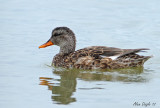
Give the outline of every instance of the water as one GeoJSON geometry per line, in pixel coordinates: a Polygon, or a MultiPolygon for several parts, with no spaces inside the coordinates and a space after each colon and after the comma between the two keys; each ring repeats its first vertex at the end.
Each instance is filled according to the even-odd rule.
{"type": "Polygon", "coordinates": [[[67,108],[71,107],[80,108],[84,107],[88,108],[92,107],[95,108],[99,107],[104,108],[108,107],[113,108],[128,108],[137,107],[160,108],[160,89],[159,85],[160,79],[160,54],[160,14],[159,0],[100,0],[79,0],[81,1],[69,0],[65,1],[59,0],[47,0],[43,1],[35,0],[30,1],[24,0],[0,0],[0,52],[0,108],[13,108],[11,107],[20,108],[35,108],[37,107],[42,108],[46,107],[67,108]],[[122,48],[148,48],[152,49],[143,55],[151,55],[155,56],[145,63],[144,68],[125,69],[113,71],[94,71],[72,70],[68,70],[56,69],[50,66],[53,56],[59,51],[59,47],[56,46],[48,47],[44,49],[38,49],[38,46],[42,44],[48,40],[51,34],[52,29],[58,26],[66,26],[70,28],[75,32],[77,39],[77,50],[84,47],[97,45],[112,46],[122,48]]]}

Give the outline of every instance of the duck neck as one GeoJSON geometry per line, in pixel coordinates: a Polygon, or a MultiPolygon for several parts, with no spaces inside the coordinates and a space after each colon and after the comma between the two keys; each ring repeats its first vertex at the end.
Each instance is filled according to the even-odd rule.
{"type": "Polygon", "coordinates": [[[60,47],[60,51],[59,54],[62,55],[67,55],[75,51],[75,45],[69,44],[71,45],[65,45],[60,47]]]}

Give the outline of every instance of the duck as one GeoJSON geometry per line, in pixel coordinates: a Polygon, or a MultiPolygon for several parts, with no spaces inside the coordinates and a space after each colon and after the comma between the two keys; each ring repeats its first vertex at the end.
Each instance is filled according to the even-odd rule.
{"type": "Polygon", "coordinates": [[[45,43],[39,46],[39,48],[44,48],[52,45],[56,45],[60,47],[59,53],[55,55],[52,62],[52,66],[57,67],[67,68],[86,69],[118,69],[136,67],[143,67],[143,65],[148,59],[152,57],[153,56],[143,56],[136,53],[141,52],[146,52],[146,50],[150,50],[148,48],[128,49],[124,49],[112,47],[102,46],[91,46],[87,47],[77,50],[75,50],[76,46],[76,37],[74,33],[70,28],[66,27],[56,27],[56,28],[52,30],[51,36],[49,40],[45,43]]]}

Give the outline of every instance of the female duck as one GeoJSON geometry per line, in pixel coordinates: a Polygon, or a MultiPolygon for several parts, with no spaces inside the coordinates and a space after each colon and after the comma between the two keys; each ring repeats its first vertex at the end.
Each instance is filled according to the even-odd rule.
{"type": "Polygon", "coordinates": [[[147,48],[133,49],[123,49],[111,47],[101,46],[94,46],[88,47],[75,51],[76,43],[76,38],[74,33],[67,27],[57,27],[52,31],[52,35],[50,39],[44,44],[38,47],[40,48],[44,48],[48,46],[55,45],[59,46],[60,48],[60,52],[54,56],[52,63],[52,65],[57,67],[85,69],[112,69],[123,68],[134,67],[143,66],[144,62],[148,60],[152,56],[141,56],[135,53],[145,50],[149,50],[147,48]]]}

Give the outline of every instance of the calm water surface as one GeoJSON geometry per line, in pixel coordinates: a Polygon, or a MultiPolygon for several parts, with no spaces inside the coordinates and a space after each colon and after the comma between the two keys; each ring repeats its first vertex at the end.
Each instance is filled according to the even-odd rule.
{"type": "Polygon", "coordinates": [[[77,1],[73,0],[47,0],[43,1],[35,0],[30,1],[26,0],[1,0],[0,3],[0,78],[0,108],[49,108],[53,107],[60,108],[71,108],[69,107],[78,108],[98,108],[96,107],[105,108],[135,108],[146,107],[142,105],[149,103],[147,108],[160,108],[160,88],[159,84],[160,80],[160,6],[160,0],[93,0],[81,0],[77,1]],[[110,71],[95,71],[73,70],[56,69],[50,66],[53,56],[59,51],[59,47],[56,46],[48,47],[44,49],[38,49],[38,46],[47,41],[51,34],[52,29],[58,26],[66,26],[71,28],[75,32],[77,39],[77,49],[89,46],[101,45],[125,48],[148,48],[152,49],[143,55],[151,55],[155,56],[145,63],[144,68],[123,69],[110,71]],[[139,106],[134,106],[135,101],[139,106]]]}

